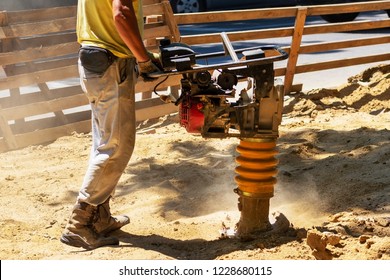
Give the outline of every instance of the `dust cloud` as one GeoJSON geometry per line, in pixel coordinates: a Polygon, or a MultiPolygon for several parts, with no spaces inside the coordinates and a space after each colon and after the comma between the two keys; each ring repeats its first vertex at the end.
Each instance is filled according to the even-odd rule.
{"type": "MultiPolygon", "coordinates": [[[[284,184],[283,190],[277,190],[280,184],[276,185],[275,190],[275,195],[271,200],[271,213],[277,211],[283,213],[295,227],[310,227],[310,225],[321,223],[327,215],[324,211],[327,207],[327,206],[316,190],[314,181],[310,182],[309,178],[305,184],[305,191],[292,192],[289,188],[296,189],[293,183],[284,184]]],[[[298,187],[302,188],[302,184],[298,187]]]]}

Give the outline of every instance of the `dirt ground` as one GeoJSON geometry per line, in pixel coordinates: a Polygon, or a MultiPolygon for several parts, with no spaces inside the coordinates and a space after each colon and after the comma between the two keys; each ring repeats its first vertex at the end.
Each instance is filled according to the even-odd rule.
{"type": "MultiPolygon", "coordinates": [[[[283,213],[291,223],[289,228],[276,234],[265,233],[252,240],[244,242],[235,238],[221,238],[220,231],[223,224],[233,229],[240,216],[237,206],[237,196],[232,190],[237,187],[234,182],[237,139],[206,139],[187,133],[178,123],[177,114],[143,122],[138,125],[137,142],[132,159],[122,177],[112,204],[112,212],[130,215],[131,223],[113,234],[120,239],[120,246],[105,247],[90,251],[66,246],[59,242],[59,238],[69,216],[82,180],[88,159],[91,136],[82,134],[63,137],[52,143],[0,154],[0,260],[71,259],[146,259],[161,260],[172,259],[205,260],[222,259],[237,260],[248,259],[287,260],[335,259],[342,260],[390,260],[390,65],[383,65],[364,71],[336,89],[320,89],[286,96],[284,113],[278,141],[279,161],[275,195],[271,200],[271,213],[283,213]]],[[[274,223],[274,215],[269,218],[274,223]]]]}

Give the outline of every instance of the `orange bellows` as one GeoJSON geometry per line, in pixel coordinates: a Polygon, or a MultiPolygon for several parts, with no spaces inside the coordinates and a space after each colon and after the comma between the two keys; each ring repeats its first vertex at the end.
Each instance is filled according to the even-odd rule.
{"type": "Polygon", "coordinates": [[[276,147],[276,139],[242,139],[236,151],[241,154],[235,159],[239,165],[235,170],[238,175],[234,178],[238,186],[236,193],[240,195],[239,202],[239,209],[241,212],[241,216],[236,233],[240,236],[247,236],[260,231],[266,231],[271,229],[269,218],[269,201],[274,193],[274,186],[276,182],[277,166],[278,162],[275,156],[277,154],[276,147]]]}
{"type": "Polygon", "coordinates": [[[277,168],[278,160],[274,157],[277,153],[276,149],[276,141],[272,139],[266,142],[253,142],[259,139],[255,139],[251,141],[241,140],[237,150],[241,155],[236,158],[236,162],[240,165],[235,170],[238,175],[235,179],[239,190],[245,196],[268,198],[272,197],[274,192],[274,186],[276,182],[276,178],[274,177],[277,173],[277,168]]]}

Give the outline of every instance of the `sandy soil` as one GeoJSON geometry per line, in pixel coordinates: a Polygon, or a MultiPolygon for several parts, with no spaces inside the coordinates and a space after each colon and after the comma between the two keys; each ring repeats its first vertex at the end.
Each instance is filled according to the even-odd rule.
{"type": "Polygon", "coordinates": [[[131,223],[113,234],[120,238],[120,246],[99,248],[91,251],[68,247],[59,242],[59,237],[67,221],[85,171],[91,139],[90,135],[77,134],[59,139],[53,143],[0,154],[0,259],[30,260],[35,259],[202,259],[280,259],[346,259],[351,260],[390,259],[390,65],[384,65],[361,73],[336,89],[321,89],[287,96],[278,145],[279,170],[275,196],[271,200],[271,212],[282,212],[292,224],[287,230],[276,234],[263,234],[254,240],[243,242],[234,238],[220,238],[222,224],[234,228],[240,214],[237,208],[237,196],[234,192],[234,174],[237,139],[212,140],[189,134],[178,125],[178,118],[175,114],[139,124],[135,152],[119,184],[112,206],[113,213],[123,213],[131,216],[131,223]]]}

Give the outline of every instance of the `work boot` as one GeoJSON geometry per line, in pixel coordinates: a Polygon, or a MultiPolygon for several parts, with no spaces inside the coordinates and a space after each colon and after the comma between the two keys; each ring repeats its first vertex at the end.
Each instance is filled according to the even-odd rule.
{"type": "Polygon", "coordinates": [[[93,225],[93,222],[95,218],[97,207],[83,202],[77,202],[75,205],[68,223],[60,239],[61,242],[67,245],[77,247],[81,247],[87,249],[93,249],[104,246],[111,245],[119,245],[119,240],[114,237],[105,237],[97,233],[93,225]]]}
{"type": "Polygon", "coordinates": [[[110,197],[102,204],[98,205],[95,220],[93,225],[96,230],[99,234],[105,235],[118,229],[119,229],[125,225],[130,223],[130,221],[129,217],[125,215],[113,216],[111,215],[109,201],[111,197],[110,197]]]}

